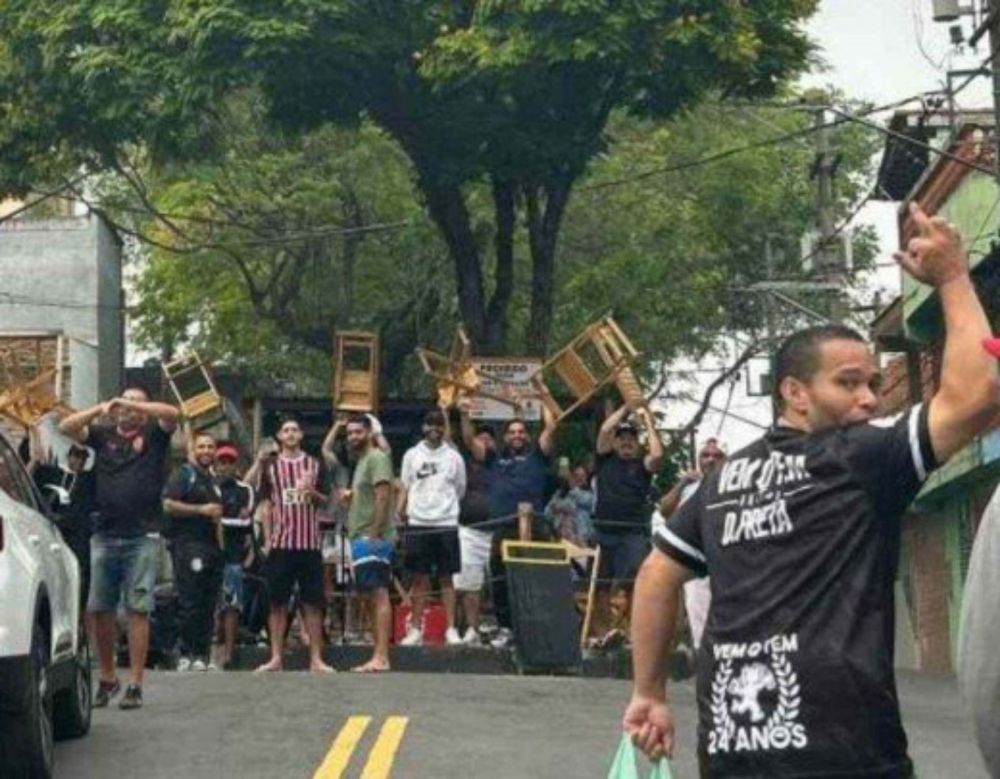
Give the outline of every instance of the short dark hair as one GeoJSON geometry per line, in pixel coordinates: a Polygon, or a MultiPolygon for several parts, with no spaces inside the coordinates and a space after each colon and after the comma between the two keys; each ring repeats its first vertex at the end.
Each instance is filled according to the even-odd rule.
{"type": "Polygon", "coordinates": [[[366,414],[355,413],[348,417],[346,424],[349,425],[354,424],[363,426],[366,430],[370,431],[373,429],[371,420],[366,414]]]}
{"type": "Polygon", "coordinates": [[[429,426],[438,426],[442,427],[445,426],[445,418],[443,412],[439,409],[431,409],[426,412],[423,419],[423,424],[429,426]]]}
{"type": "Polygon", "coordinates": [[[774,374],[772,392],[775,408],[780,412],[784,407],[784,401],[781,395],[781,384],[787,378],[792,377],[808,384],[819,368],[821,347],[824,343],[835,340],[846,340],[867,344],[865,338],[855,330],[846,326],[835,324],[829,324],[806,328],[795,333],[785,339],[775,355],[773,369],[774,374]]]}
{"type": "Polygon", "coordinates": [[[147,385],[141,381],[136,379],[129,379],[122,385],[120,395],[124,395],[124,393],[130,390],[137,390],[143,393],[147,400],[152,400],[154,396],[147,385]]]}
{"type": "Polygon", "coordinates": [[[523,426],[527,429],[527,424],[526,420],[520,417],[516,416],[506,421],[503,427],[503,434],[506,435],[512,425],[519,424],[523,426]]]}
{"type": "Polygon", "coordinates": [[[278,422],[276,431],[280,431],[287,423],[295,423],[301,430],[302,426],[301,421],[297,415],[290,413],[282,413],[278,418],[278,422]]]}
{"type": "Polygon", "coordinates": [[[496,437],[496,432],[493,425],[485,422],[477,422],[474,426],[474,435],[486,434],[495,439],[496,437]]]}

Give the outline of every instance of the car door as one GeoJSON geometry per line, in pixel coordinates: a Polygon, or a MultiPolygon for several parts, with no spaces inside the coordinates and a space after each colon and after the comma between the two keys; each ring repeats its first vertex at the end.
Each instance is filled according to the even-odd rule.
{"type": "Polygon", "coordinates": [[[7,444],[0,444],[0,470],[4,471],[1,481],[9,497],[13,499],[17,520],[25,530],[23,535],[32,551],[36,555],[48,593],[51,609],[52,643],[52,656],[54,660],[62,655],[72,653],[77,619],[75,595],[67,558],[71,554],[53,521],[42,512],[28,474],[12,449],[7,444]]]}

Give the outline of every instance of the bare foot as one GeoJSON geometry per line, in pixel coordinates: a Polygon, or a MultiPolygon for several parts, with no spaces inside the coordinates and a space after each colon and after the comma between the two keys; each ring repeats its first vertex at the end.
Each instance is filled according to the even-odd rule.
{"type": "Polygon", "coordinates": [[[358,673],[380,673],[390,671],[390,666],[387,661],[375,659],[373,659],[362,665],[353,668],[351,672],[358,673]]]}
{"type": "Polygon", "coordinates": [[[259,673],[278,672],[283,670],[283,664],[280,658],[272,658],[271,660],[255,669],[255,673],[259,673]]]}
{"type": "Polygon", "coordinates": [[[317,660],[310,663],[310,671],[315,674],[331,674],[336,673],[335,669],[325,663],[321,660],[317,660]]]}

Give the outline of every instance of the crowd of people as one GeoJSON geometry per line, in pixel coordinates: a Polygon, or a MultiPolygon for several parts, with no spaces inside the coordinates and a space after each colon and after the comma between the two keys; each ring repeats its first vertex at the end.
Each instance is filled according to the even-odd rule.
{"type": "MultiPolygon", "coordinates": [[[[399,643],[409,647],[424,643],[429,598],[440,602],[445,644],[507,646],[514,640],[501,545],[524,534],[519,518],[530,516],[530,536],[536,540],[562,539],[575,548],[601,547],[597,614],[605,616],[594,642],[607,647],[625,640],[628,592],[651,545],[651,529],[681,485],[667,492],[657,512],[654,480],[662,466],[663,446],[648,407],[634,402],[609,411],[596,436],[596,451],[556,459],[556,420],[544,410],[537,436],[520,417],[496,425],[473,418],[469,399],[459,402],[457,441],[448,409],[430,408],[423,417],[419,440],[396,460],[377,418],[370,414],[338,415],[315,456],[304,450],[304,431],[295,416],[280,417],[272,441],[253,454],[188,425],[174,406],[153,400],[147,388],[131,384],[116,398],[60,419],[59,430],[74,441],[61,468],[38,454],[39,445],[33,433],[31,469],[40,485],[60,496],[56,503],[69,543],[80,559],[88,626],[99,658],[100,678],[94,704],[104,707],[123,690],[115,669],[120,621],[125,614],[130,673],[119,706],[141,707],[157,584],[163,577],[160,552],[167,550],[176,606],[178,672],[234,667],[253,583],[263,583],[269,656],[257,671],[281,671],[291,633],[308,648],[312,672],[331,673],[322,651],[330,636],[332,603],[338,595],[356,609],[355,624],[374,647],[369,660],[352,670],[368,673],[389,671],[394,602],[402,595],[410,609],[399,643]],[[483,632],[484,595],[496,619],[492,631],[483,632]],[[184,459],[171,468],[171,440],[185,451],[184,459]],[[623,600],[612,606],[612,584],[623,600]]],[[[708,468],[720,446],[712,439],[702,451],[700,463],[708,468]]],[[[573,569],[581,583],[590,572],[573,569]]],[[[692,471],[682,483],[702,476],[692,471]]]]}

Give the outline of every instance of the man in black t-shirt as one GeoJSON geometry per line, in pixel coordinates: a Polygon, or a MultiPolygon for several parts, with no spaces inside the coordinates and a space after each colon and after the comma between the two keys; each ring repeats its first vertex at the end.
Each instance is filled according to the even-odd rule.
{"type": "Polygon", "coordinates": [[[92,576],[87,609],[94,614],[95,635],[100,664],[100,681],[93,705],[103,707],[120,689],[114,665],[115,611],[123,595],[129,614],[129,647],[131,679],[119,707],[130,710],[142,706],[142,684],[149,641],[150,618],[160,546],[161,503],[170,439],[178,418],[178,411],[172,405],[151,401],[149,391],[140,385],[129,384],[120,397],[68,416],[59,422],[59,430],[94,450],[98,517],[90,544],[92,576]],[[93,425],[100,416],[109,419],[110,425],[93,425]]]}
{"type": "Polygon", "coordinates": [[[691,576],[711,575],[712,603],[698,664],[699,754],[702,776],[751,777],[910,777],[914,774],[901,724],[893,670],[894,598],[902,515],[930,471],[972,440],[995,415],[1000,394],[997,366],[980,344],[991,332],[972,283],[959,236],[945,220],[930,219],[914,205],[910,216],[920,233],[896,259],[916,279],[936,287],[945,320],[946,338],[939,388],[933,398],[893,420],[876,420],[878,371],[869,348],[859,334],[838,325],[814,328],[792,335],[777,352],[774,365],[777,425],[760,440],[734,455],[707,479],[656,535],[654,550],[643,566],[636,585],[633,629],[635,689],[622,723],[636,744],[653,759],[672,752],[673,722],[666,695],[666,662],[682,583],[691,576]]]}
{"type": "Polygon", "coordinates": [[[181,657],[176,670],[206,671],[211,667],[210,653],[215,611],[222,584],[221,520],[223,515],[222,495],[212,471],[216,453],[216,440],[208,433],[198,433],[190,444],[189,460],[175,470],[164,491],[163,507],[171,522],[171,548],[175,583],[177,590],[181,657]]]}
{"type": "MultiPolygon", "coordinates": [[[[597,614],[603,616],[609,613],[612,580],[622,590],[627,605],[636,573],[649,551],[652,508],[649,498],[652,478],[662,464],[663,447],[649,410],[634,402],[622,406],[605,419],[598,433],[595,481],[596,503],[594,517],[597,544],[601,549],[597,614]],[[631,412],[637,412],[645,427],[649,446],[648,454],[640,447],[638,427],[627,419],[631,412]]],[[[602,643],[607,646],[616,636],[625,637],[617,625],[612,625],[612,630],[602,638],[602,643]]],[[[626,607],[621,616],[628,614],[626,607]]]]}
{"type": "Polygon", "coordinates": [[[249,485],[237,478],[238,451],[233,444],[223,443],[217,447],[215,465],[215,476],[221,495],[223,510],[221,522],[223,530],[223,614],[224,648],[223,663],[225,668],[232,663],[239,618],[245,605],[245,569],[251,564],[256,552],[254,541],[253,512],[255,505],[254,491],[249,485]]]}

